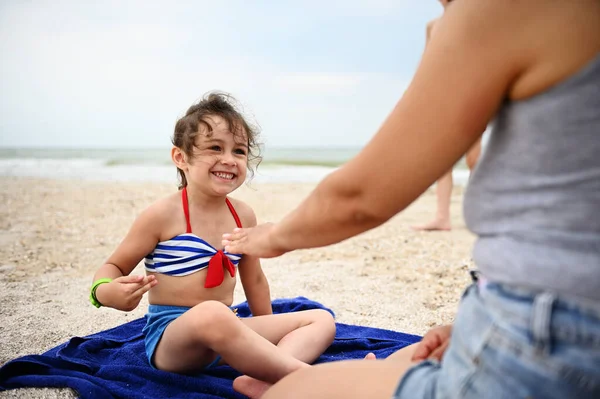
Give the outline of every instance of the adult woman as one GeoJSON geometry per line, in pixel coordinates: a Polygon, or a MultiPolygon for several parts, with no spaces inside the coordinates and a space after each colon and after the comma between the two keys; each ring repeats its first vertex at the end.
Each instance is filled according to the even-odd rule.
{"type": "MultiPolygon", "coordinates": [[[[268,391],[264,398],[365,398],[464,398],[497,397],[592,398],[600,395],[600,218],[596,215],[600,198],[600,52],[600,0],[530,0],[526,1],[460,0],[451,3],[438,24],[410,86],[368,146],[344,167],[327,177],[298,208],[277,224],[238,231],[224,237],[228,250],[264,257],[276,256],[291,250],[333,244],[381,224],[406,207],[460,158],[476,142],[492,117],[496,119],[489,144],[472,177],[466,195],[465,210],[468,227],[478,235],[473,258],[488,282],[470,287],[464,294],[442,363],[426,360],[413,365],[411,351],[399,352],[393,361],[359,361],[321,365],[293,372],[268,391]]],[[[447,333],[438,340],[424,340],[419,351],[428,353],[437,348],[445,349],[447,333]]]]}

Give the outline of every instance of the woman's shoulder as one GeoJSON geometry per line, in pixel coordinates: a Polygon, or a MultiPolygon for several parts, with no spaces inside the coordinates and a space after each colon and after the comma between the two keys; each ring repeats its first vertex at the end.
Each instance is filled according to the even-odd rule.
{"type": "MultiPolygon", "coordinates": [[[[436,41],[451,36],[453,40],[466,43],[473,52],[479,53],[482,60],[481,65],[485,65],[485,58],[506,69],[512,77],[507,96],[513,100],[525,99],[542,92],[575,74],[600,52],[600,3],[596,0],[570,1],[572,2],[539,0],[506,2],[491,0],[465,0],[453,2],[436,26],[436,41]]],[[[494,76],[491,70],[488,76],[494,76]]]]}

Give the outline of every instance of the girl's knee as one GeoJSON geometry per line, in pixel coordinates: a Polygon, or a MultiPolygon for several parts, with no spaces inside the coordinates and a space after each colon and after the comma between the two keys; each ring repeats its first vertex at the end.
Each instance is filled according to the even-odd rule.
{"type": "Polygon", "coordinates": [[[320,309],[316,309],[314,310],[310,310],[313,323],[319,324],[324,336],[330,337],[331,340],[333,340],[335,336],[336,330],[335,321],[332,315],[328,311],[320,309]]]}
{"type": "Polygon", "coordinates": [[[232,313],[230,308],[221,302],[212,300],[207,300],[209,301],[204,301],[198,304],[191,309],[191,311],[200,314],[219,314],[227,312],[232,313]]]}
{"type": "Polygon", "coordinates": [[[238,321],[237,317],[234,314],[229,307],[218,301],[205,301],[195,306],[189,311],[191,314],[191,319],[194,324],[195,329],[199,336],[202,340],[213,341],[227,334],[222,334],[223,329],[228,329],[228,326],[238,321]]]}
{"type": "Polygon", "coordinates": [[[328,323],[334,323],[334,319],[331,313],[323,309],[315,309],[307,311],[310,312],[315,321],[319,322],[328,323]]]}

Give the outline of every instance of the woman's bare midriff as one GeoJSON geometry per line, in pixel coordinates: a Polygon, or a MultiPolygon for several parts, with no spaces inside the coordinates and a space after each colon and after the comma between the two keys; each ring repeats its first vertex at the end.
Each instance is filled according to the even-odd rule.
{"type": "Polygon", "coordinates": [[[221,302],[227,306],[231,306],[233,302],[233,293],[236,283],[236,278],[230,276],[226,271],[223,282],[220,286],[212,288],[204,288],[207,272],[206,269],[186,276],[177,277],[158,273],[147,273],[155,276],[158,284],[149,290],[148,297],[149,304],[161,305],[180,306],[192,307],[202,302],[211,300],[221,302]]]}

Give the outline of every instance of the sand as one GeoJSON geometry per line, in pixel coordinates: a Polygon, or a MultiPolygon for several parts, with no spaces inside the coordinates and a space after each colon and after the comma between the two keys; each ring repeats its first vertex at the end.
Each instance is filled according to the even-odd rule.
{"type": "MultiPolygon", "coordinates": [[[[122,239],[137,215],[153,201],[176,190],[175,184],[94,182],[1,177],[0,186],[0,365],[22,355],[41,353],[75,336],[83,336],[124,323],[145,315],[146,299],[130,314],[106,308],[96,309],[88,302],[89,288],[94,273],[122,239]]],[[[451,209],[453,230],[449,232],[414,232],[409,226],[429,221],[435,209],[435,195],[431,189],[406,210],[379,228],[330,247],[292,252],[278,258],[263,260],[262,265],[270,283],[272,298],[306,297],[322,303],[335,311],[337,322],[390,329],[422,336],[431,326],[452,322],[461,293],[469,282],[467,270],[473,266],[470,255],[474,237],[465,227],[462,217],[462,188],[456,187],[453,193],[451,209]]],[[[314,184],[255,184],[243,186],[231,196],[245,200],[253,207],[260,222],[277,221],[300,202],[314,188],[314,184]]],[[[67,389],[23,389],[0,392],[1,398],[71,398],[77,396],[67,389]]],[[[237,285],[234,304],[245,300],[241,284],[237,285]]],[[[139,265],[133,273],[144,273],[139,265]]]]}

